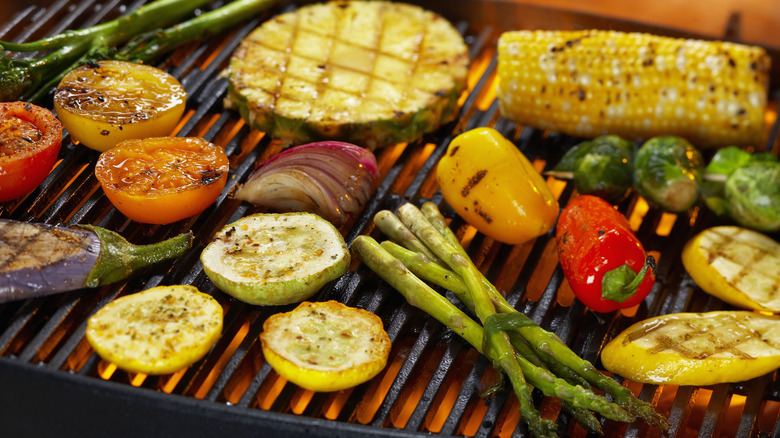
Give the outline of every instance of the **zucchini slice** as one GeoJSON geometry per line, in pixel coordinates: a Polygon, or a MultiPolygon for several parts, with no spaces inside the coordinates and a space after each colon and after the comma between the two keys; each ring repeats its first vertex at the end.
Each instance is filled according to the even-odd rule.
{"type": "Polygon", "coordinates": [[[242,218],[219,231],[201,254],[200,258],[206,274],[217,287],[239,300],[256,305],[282,305],[300,302],[310,297],[326,284],[344,274],[350,262],[350,254],[342,235],[330,222],[312,213],[293,212],[256,214],[242,218]]]}
{"type": "Polygon", "coordinates": [[[176,285],[156,287],[134,294],[121,297],[106,305],[89,318],[85,334],[88,341],[99,356],[126,371],[157,375],[173,373],[194,363],[205,355],[221,335],[223,322],[223,309],[215,299],[192,286],[176,285]]]}
{"type": "Polygon", "coordinates": [[[469,54],[463,38],[447,20],[437,14],[409,4],[380,1],[336,1],[302,7],[295,11],[279,15],[261,25],[243,40],[232,56],[228,70],[229,88],[224,107],[237,109],[249,124],[291,145],[326,139],[342,140],[372,149],[399,142],[412,142],[456,117],[458,100],[467,85],[469,54]]]}
{"type": "Polygon", "coordinates": [[[276,314],[268,318],[263,325],[264,330],[260,336],[264,357],[279,375],[301,387],[315,391],[330,392],[349,388],[374,378],[386,365],[391,347],[391,342],[380,318],[371,312],[347,306],[337,301],[315,302],[304,302],[290,312],[276,314]]]}

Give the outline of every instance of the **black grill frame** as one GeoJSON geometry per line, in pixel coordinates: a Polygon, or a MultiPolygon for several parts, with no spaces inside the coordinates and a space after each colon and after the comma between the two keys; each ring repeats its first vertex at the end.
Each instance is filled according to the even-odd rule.
{"type": "MultiPolygon", "coordinates": [[[[195,249],[170,265],[151,268],[124,283],[0,306],[0,430],[12,436],[137,436],[141,434],[202,436],[231,435],[383,437],[429,436],[423,425],[469,347],[441,325],[406,303],[396,292],[361,265],[322,290],[314,299],[336,299],[381,315],[394,343],[394,357],[402,351],[407,355],[373,419],[365,424],[356,423],[353,412],[374,388],[372,381],[356,388],[336,421],[323,419],[318,410],[330,396],[316,393],[303,415],[286,412],[297,388],[288,383],[268,411],[252,404],[272,370],[262,363],[234,406],[223,399],[233,374],[251,367],[251,355],[258,353],[256,340],[264,318],[284,308],[255,308],[228,299],[208,283],[196,259],[210,236],[223,225],[255,210],[230,198],[234,186],[245,179],[270,145],[267,139],[257,140],[245,125],[225,146],[229,155],[237,158],[228,186],[215,204],[193,220],[164,227],[143,226],[126,221],[105,199],[91,175],[97,153],[63,140],[63,161],[37,190],[20,202],[1,206],[0,216],[53,223],[91,223],[118,231],[136,243],[158,240],[190,228],[198,231],[195,249]],[[162,379],[149,379],[136,388],[121,377],[104,380],[96,375],[101,359],[84,349],[83,335],[87,316],[118,296],[160,284],[193,284],[228,304],[223,339],[211,354],[186,372],[170,395],[158,391],[162,379]],[[419,373],[424,359],[434,357],[439,361],[404,429],[390,424],[393,408],[419,373]],[[191,391],[209,378],[208,371],[219,363],[222,369],[201,401],[191,391]],[[219,361],[228,341],[247,324],[246,335],[224,364],[219,361]],[[69,358],[89,353],[79,371],[68,371],[69,358]]],[[[729,306],[699,291],[674,257],[663,257],[658,265],[658,283],[633,318],[618,314],[598,315],[587,311],[578,301],[569,306],[556,305],[556,295],[564,276],[556,266],[538,299],[530,301],[523,296],[554,234],[547,233],[527,248],[526,262],[517,272],[508,297],[519,309],[566,341],[574,351],[599,366],[598,354],[605,341],[638,319],[664,313],[725,309],[729,306]]],[[[441,205],[457,231],[467,226],[445,205],[438,191],[426,198],[432,169],[455,133],[478,126],[493,126],[515,142],[528,157],[541,157],[552,163],[579,139],[517,126],[500,118],[496,101],[484,110],[477,107],[482,93],[486,92],[497,64],[494,55],[463,104],[458,120],[404,150],[386,168],[376,194],[361,215],[343,228],[347,242],[371,229],[370,221],[376,211],[429,200],[441,205]],[[395,190],[398,180],[409,180],[403,190],[395,190]],[[425,143],[436,145],[428,155],[423,151],[425,143]]],[[[500,30],[523,27],[576,28],[589,27],[647,31],[676,36],[691,36],[675,31],[587,15],[518,5],[511,2],[416,1],[452,20],[467,38],[473,59],[485,57],[500,30]]],[[[217,75],[239,40],[268,15],[248,21],[227,38],[180,50],[178,59],[160,64],[181,80],[188,92],[188,109],[195,112],[180,130],[184,134],[198,133],[206,119],[215,119],[201,135],[211,141],[230,130],[238,115],[221,107],[227,83],[217,75]],[[203,71],[195,66],[222,41],[225,47],[203,71]]],[[[0,40],[10,33],[19,38],[94,24],[117,14],[120,1],[85,0],[73,3],[61,0],[46,6],[29,6],[0,28],[0,40]]],[[[717,436],[723,426],[722,409],[735,394],[747,396],[737,429],[739,437],[755,433],[762,407],[768,400],[780,402],[780,384],[775,374],[739,384],[716,385],[699,428],[699,437],[717,436]]],[[[649,211],[637,233],[648,249],[678,255],[683,241],[719,220],[702,211],[692,227],[684,215],[678,218],[668,236],[660,237],[653,232],[662,218],[659,212],[649,211]]],[[[490,363],[482,356],[463,375],[463,386],[438,436],[458,435],[463,421],[478,401],[482,376],[490,370],[490,363]]],[[[486,268],[488,277],[495,278],[509,269],[500,261],[514,258],[513,247],[493,243],[476,234],[468,249],[486,268]]],[[[692,402],[701,388],[680,388],[666,411],[672,425],[670,435],[683,436],[693,409],[692,402]]],[[[503,392],[490,400],[475,436],[492,436],[511,402],[503,392]]],[[[656,436],[641,423],[623,426],[604,423],[607,436],[656,436]]],[[[776,112],[779,95],[776,67],[780,64],[776,49],[769,48],[774,61],[771,97],[776,112]]],[[[657,402],[663,389],[654,385],[641,385],[641,399],[657,402]]],[[[577,430],[564,412],[557,417],[562,436],[577,430]]],[[[772,129],[766,150],[778,151],[778,121],[772,129]]],[[[632,212],[637,199],[633,197],[619,206],[623,212],[632,212]]],[[[521,421],[512,436],[529,435],[521,421]]],[[[570,184],[560,195],[562,205],[572,192],[570,184]]],[[[780,436],[780,423],[776,418],[772,436],[780,436]]],[[[145,2],[139,0],[126,5],[130,9],[145,2]]],[[[275,8],[274,13],[302,3],[275,8]]]]}

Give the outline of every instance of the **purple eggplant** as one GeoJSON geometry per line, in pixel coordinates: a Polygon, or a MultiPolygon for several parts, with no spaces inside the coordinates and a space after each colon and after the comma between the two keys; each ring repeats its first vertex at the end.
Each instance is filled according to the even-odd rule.
{"type": "Polygon", "coordinates": [[[146,245],[133,245],[116,232],[90,225],[78,225],[74,227],[65,227],[46,224],[22,222],[0,218],[0,303],[42,296],[84,288],[93,288],[125,279],[138,269],[161,261],[178,257],[192,246],[192,232],[186,233],[157,243],[146,245]]]}

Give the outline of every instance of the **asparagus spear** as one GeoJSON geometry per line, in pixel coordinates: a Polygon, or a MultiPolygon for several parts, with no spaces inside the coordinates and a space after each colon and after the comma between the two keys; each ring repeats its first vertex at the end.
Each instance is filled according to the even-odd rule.
{"type": "MultiPolygon", "coordinates": [[[[579,357],[573,352],[555,335],[541,328],[523,314],[515,310],[483,275],[484,282],[488,287],[490,293],[500,311],[518,313],[519,317],[525,319],[526,324],[516,330],[540,353],[543,360],[549,364],[556,363],[564,366],[574,371],[593,385],[613,397],[617,403],[655,427],[661,430],[666,430],[669,426],[668,421],[664,417],[657,413],[651,404],[640,400],[634,396],[630,390],[600,372],[589,362],[579,357]]],[[[466,254],[456,237],[446,225],[446,221],[434,203],[425,203],[422,208],[423,212],[449,242],[459,250],[461,254],[466,254]]],[[[450,283],[459,280],[456,278],[450,278],[450,283]]],[[[440,271],[435,277],[441,276],[440,271]]]]}
{"type": "Polygon", "coordinates": [[[119,18],[86,29],[66,31],[56,35],[32,42],[18,43],[0,41],[0,49],[5,52],[0,56],[0,101],[21,100],[35,102],[44,97],[53,86],[57,84],[66,73],[76,67],[87,62],[105,59],[121,59],[139,61],[148,61],[188,41],[201,38],[226,29],[273,4],[274,0],[239,0],[221,8],[162,31],[163,26],[169,26],[178,22],[198,8],[208,4],[211,0],[157,0],[119,18]],[[13,58],[7,52],[26,52],[49,51],[45,55],[34,58],[13,58]],[[125,51],[117,50],[116,46],[132,41],[125,51]]]}

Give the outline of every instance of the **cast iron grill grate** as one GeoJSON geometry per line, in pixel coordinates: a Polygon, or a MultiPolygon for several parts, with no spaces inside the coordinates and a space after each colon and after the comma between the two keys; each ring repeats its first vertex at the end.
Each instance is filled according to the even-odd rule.
{"type": "MultiPolygon", "coordinates": [[[[218,291],[205,276],[198,261],[199,252],[220,227],[256,210],[229,195],[252,171],[255,165],[281,149],[261,133],[249,129],[235,113],[221,108],[228,83],[219,74],[237,43],[267,16],[255,18],[224,36],[178,50],[160,65],[180,79],[188,93],[187,109],[177,135],[200,136],[224,146],[231,160],[231,175],[226,189],[214,205],[196,217],[167,226],[149,226],[131,222],[113,208],[93,175],[97,153],[65,139],[60,161],[41,187],[22,200],[0,205],[0,217],[55,223],[91,223],[117,231],[135,243],[156,241],[190,229],[196,234],[195,249],[177,261],[149,269],[121,284],[0,305],[0,425],[14,436],[109,435],[130,436],[150,430],[207,437],[215,432],[331,436],[527,436],[513,395],[502,392],[487,401],[479,397],[497,379],[490,363],[442,325],[406,303],[400,295],[357,262],[348,273],[322,290],[314,299],[333,299],[377,313],[382,319],[394,344],[387,368],[372,381],[342,393],[312,393],[285,382],[264,362],[257,338],[263,321],[272,314],[293,307],[258,308],[233,300],[218,291]],[[226,309],[224,335],[208,355],[192,367],[172,375],[157,377],[126,373],[101,360],[83,339],[87,318],[114,298],[162,284],[190,284],[216,297],[226,309]],[[42,415],[50,419],[48,426],[39,420],[42,415]]],[[[556,161],[578,139],[514,125],[500,117],[493,93],[496,63],[494,44],[498,29],[495,24],[460,21],[455,24],[466,37],[473,58],[468,93],[464,96],[459,119],[419,142],[392,146],[376,152],[383,180],[363,212],[341,228],[348,242],[361,233],[379,236],[370,221],[376,211],[429,200],[441,205],[473,258],[516,307],[567,342],[574,351],[599,366],[598,354],[604,343],[637,319],[670,312],[717,310],[728,306],[698,290],[678,261],[682,242],[718,220],[699,209],[678,217],[650,210],[642,200],[634,196],[619,206],[638,227],[638,236],[658,258],[658,284],[635,313],[596,315],[574,300],[559,269],[552,232],[526,245],[505,246],[475,232],[444,205],[431,171],[455,134],[477,126],[493,126],[508,137],[541,168],[556,161]]],[[[667,387],[624,382],[642,398],[653,402],[672,424],[669,436],[780,436],[780,386],[776,373],[746,382],[705,387],[667,387]]],[[[6,18],[0,29],[0,39],[20,41],[67,29],[99,23],[145,2],[85,0],[80,2],[56,1],[46,7],[31,5],[6,18]]],[[[543,415],[558,421],[561,436],[587,436],[553,399],[535,396],[543,415]]],[[[625,425],[604,422],[606,436],[660,436],[658,432],[640,423],[625,425]]],[[[571,184],[551,182],[562,204],[573,194],[571,184]]],[[[768,149],[778,152],[777,122],[769,132],[768,149]]],[[[776,119],[777,89],[770,111],[776,119]]]]}

